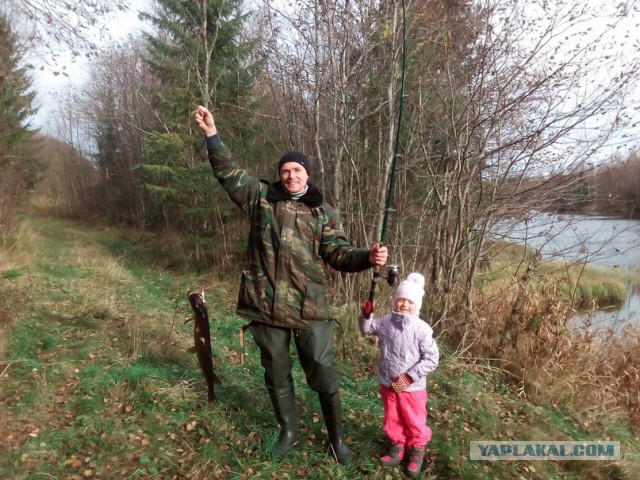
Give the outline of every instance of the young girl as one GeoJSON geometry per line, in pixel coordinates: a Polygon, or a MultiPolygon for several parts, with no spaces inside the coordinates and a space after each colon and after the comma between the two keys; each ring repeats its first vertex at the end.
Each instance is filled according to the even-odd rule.
{"type": "Polygon", "coordinates": [[[425,279],[420,273],[411,273],[398,287],[395,295],[393,311],[380,319],[371,318],[371,314],[375,311],[369,301],[365,302],[360,319],[360,328],[363,334],[377,336],[380,353],[379,372],[380,390],[385,414],[384,421],[384,430],[390,441],[389,449],[379,460],[385,465],[397,465],[407,456],[406,473],[413,478],[419,477],[424,457],[425,447],[431,438],[432,432],[426,423],[427,417],[427,375],[437,367],[439,358],[439,350],[432,336],[433,332],[430,326],[419,317],[424,291],[425,279]]]}

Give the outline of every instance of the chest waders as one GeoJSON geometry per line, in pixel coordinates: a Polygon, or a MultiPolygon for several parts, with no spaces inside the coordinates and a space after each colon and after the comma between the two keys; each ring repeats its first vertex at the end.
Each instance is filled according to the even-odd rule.
{"type": "Polygon", "coordinates": [[[295,330],[277,327],[273,327],[255,321],[248,327],[260,350],[261,364],[264,369],[264,379],[280,429],[276,450],[277,454],[285,454],[297,443],[296,408],[293,378],[291,373],[292,361],[289,351],[292,336],[309,387],[318,393],[321,408],[327,430],[331,450],[338,463],[347,464],[352,461],[352,454],[344,439],[342,423],[342,413],[339,389],[339,379],[334,360],[333,337],[334,321],[310,322],[308,330],[295,330]]]}

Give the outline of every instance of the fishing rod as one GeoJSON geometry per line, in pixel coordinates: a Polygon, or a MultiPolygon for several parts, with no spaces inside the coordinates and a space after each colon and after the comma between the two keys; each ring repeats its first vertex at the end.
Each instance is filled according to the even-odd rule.
{"type": "MultiPolygon", "coordinates": [[[[395,186],[397,162],[401,154],[401,127],[403,111],[404,95],[406,71],[406,46],[407,36],[406,9],[405,0],[402,0],[403,37],[402,50],[402,65],[400,94],[396,135],[389,182],[379,243],[383,245],[385,241],[389,215],[392,210],[393,193],[395,186]]],[[[388,272],[386,276],[382,275],[380,271],[380,267],[376,267],[371,283],[368,299],[373,310],[376,287],[380,277],[386,278],[387,282],[390,286],[394,284],[396,280],[398,272],[398,267],[394,264],[387,266],[388,272]]],[[[371,311],[366,316],[370,317],[371,311]]]]}

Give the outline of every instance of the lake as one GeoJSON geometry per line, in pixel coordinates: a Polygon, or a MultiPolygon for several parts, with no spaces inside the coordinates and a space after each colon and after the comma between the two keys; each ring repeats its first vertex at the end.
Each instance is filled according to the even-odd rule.
{"type": "MultiPolygon", "coordinates": [[[[528,245],[540,249],[543,258],[563,260],[569,263],[579,263],[586,262],[592,265],[607,268],[640,269],[640,221],[619,219],[603,216],[594,216],[540,213],[535,211],[526,221],[512,226],[506,222],[498,225],[493,231],[497,236],[511,242],[528,245]]],[[[629,321],[640,323],[640,286],[630,285],[627,298],[623,304],[604,308],[593,315],[580,315],[575,319],[579,324],[617,325],[629,321]]]]}

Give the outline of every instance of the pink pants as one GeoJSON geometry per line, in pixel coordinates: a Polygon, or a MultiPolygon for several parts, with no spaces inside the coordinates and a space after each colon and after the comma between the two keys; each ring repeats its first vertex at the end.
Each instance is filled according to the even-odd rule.
{"type": "Polygon", "coordinates": [[[384,420],[384,430],[386,434],[394,443],[411,448],[424,448],[431,438],[432,432],[426,423],[427,417],[427,405],[428,396],[426,390],[396,393],[392,388],[380,385],[380,391],[382,398],[385,415],[384,420]]]}

